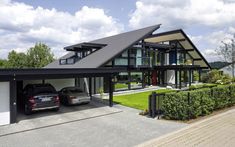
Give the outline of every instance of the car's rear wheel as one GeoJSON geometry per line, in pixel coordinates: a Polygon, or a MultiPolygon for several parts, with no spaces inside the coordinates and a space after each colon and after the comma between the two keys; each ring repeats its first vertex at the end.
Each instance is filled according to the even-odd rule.
{"type": "Polygon", "coordinates": [[[32,110],[31,112],[30,108],[28,108],[28,105],[25,105],[25,111],[24,111],[26,115],[28,115],[32,114],[32,110]]]}
{"type": "Polygon", "coordinates": [[[59,107],[57,108],[52,109],[52,110],[57,112],[58,110],[59,112],[59,107]]]}

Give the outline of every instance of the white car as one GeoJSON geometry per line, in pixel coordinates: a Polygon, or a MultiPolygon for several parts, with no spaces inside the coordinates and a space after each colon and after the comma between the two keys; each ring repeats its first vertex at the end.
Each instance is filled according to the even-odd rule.
{"type": "Polygon", "coordinates": [[[59,94],[60,102],[65,105],[71,105],[76,104],[89,103],[90,101],[90,95],[89,97],[88,93],[82,91],[80,88],[76,87],[66,87],[64,88],[59,91],[59,94]]]}

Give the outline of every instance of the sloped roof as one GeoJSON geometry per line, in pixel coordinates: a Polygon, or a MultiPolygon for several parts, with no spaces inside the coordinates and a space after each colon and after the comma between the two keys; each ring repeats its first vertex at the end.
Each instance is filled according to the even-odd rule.
{"type": "Polygon", "coordinates": [[[144,40],[147,42],[156,43],[168,41],[178,40],[178,41],[181,45],[187,52],[188,49],[188,53],[194,60],[194,65],[200,65],[200,67],[205,68],[211,68],[209,64],[203,56],[192,42],[184,32],[182,29],[177,29],[179,30],[174,30],[172,31],[155,34],[150,37],[144,40]]]}
{"type": "MultiPolygon", "coordinates": [[[[132,31],[112,36],[88,42],[89,43],[107,44],[106,46],[102,48],[83,58],[74,64],[68,65],[60,65],[58,60],[55,61],[46,66],[45,68],[97,68],[103,65],[109,61],[111,59],[115,57],[121,53],[126,49],[130,47],[139,41],[147,37],[160,27],[160,23],[156,25],[137,30],[132,31]]],[[[73,55],[75,53],[68,53],[68,54],[60,58],[62,59],[67,58],[73,55]]],[[[79,44],[75,44],[74,47],[79,44]]]]}

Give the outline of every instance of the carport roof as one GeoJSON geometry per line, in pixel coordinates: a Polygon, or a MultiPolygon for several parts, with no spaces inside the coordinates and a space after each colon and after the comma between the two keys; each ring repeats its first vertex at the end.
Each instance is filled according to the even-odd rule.
{"type": "MultiPolygon", "coordinates": [[[[71,57],[74,53],[68,53],[68,54],[53,62],[46,66],[45,68],[96,68],[100,67],[106,63],[110,60],[118,55],[128,48],[135,44],[139,41],[147,37],[153,33],[153,32],[159,28],[160,28],[160,24],[156,25],[128,32],[108,37],[92,41],[86,43],[99,44],[104,44],[104,47],[83,58],[74,64],[66,65],[61,65],[59,64],[59,60],[71,57]]],[[[74,48],[78,47],[78,48],[82,45],[81,44],[77,44],[67,47],[64,49],[71,48],[69,49],[74,48]]]]}
{"type": "Polygon", "coordinates": [[[66,78],[85,77],[101,77],[113,75],[123,71],[126,71],[126,69],[122,68],[104,68],[106,69],[100,68],[88,68],[90,69],[84,68],[77,69],[71,68],[63,69],[65,68],[52,68],[54,69],[42,68],[37,69],[33,68],[35,69],[0,69],[0,80],[2,81],[17,80],[21,80],[40,79],[53,79],[66,78]]]}

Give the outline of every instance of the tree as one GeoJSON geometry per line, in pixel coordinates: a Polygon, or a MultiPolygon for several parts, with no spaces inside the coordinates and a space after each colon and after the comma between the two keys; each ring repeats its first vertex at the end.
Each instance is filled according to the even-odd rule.
{"type": "Polygon", "coordinates": [[[27,66],[27,62],[26,58],[27,60],[26,54],[22,53],[18,53],[13,50],[14,51],[11,51],[8,55],[8,60],[6,65],[4,66],[7,68],[26,68],[27,66]]]}
{"type": "Polygon", "coordinates": [[[34,47],[30,48],[27,52],[27,61],[28,67],[37,68],[43,67],[47,65],[53,61],[54,61],[54,55],[51,53],[51,49],[46,45],[42,43],[36,43],[34,47]]]}
{"type": "Polygon", "coordinates": [[[235,75],[234,71],[235,57],[235,33],[233,37],[234,38],[229,39],[226,43],[223,41],[222,40],[222,44],[217,51],[217,54],[222,56],[222,57],[224,61],[230,63],[231,65],[230,71],[231,69],[232,71],[233,79],[235,75]]]}
{"type": "Polygon", "coordinates": [[[0,68],[5,68],[7,65],[7,60],[3,59],[0,59],[0,68]]]}

